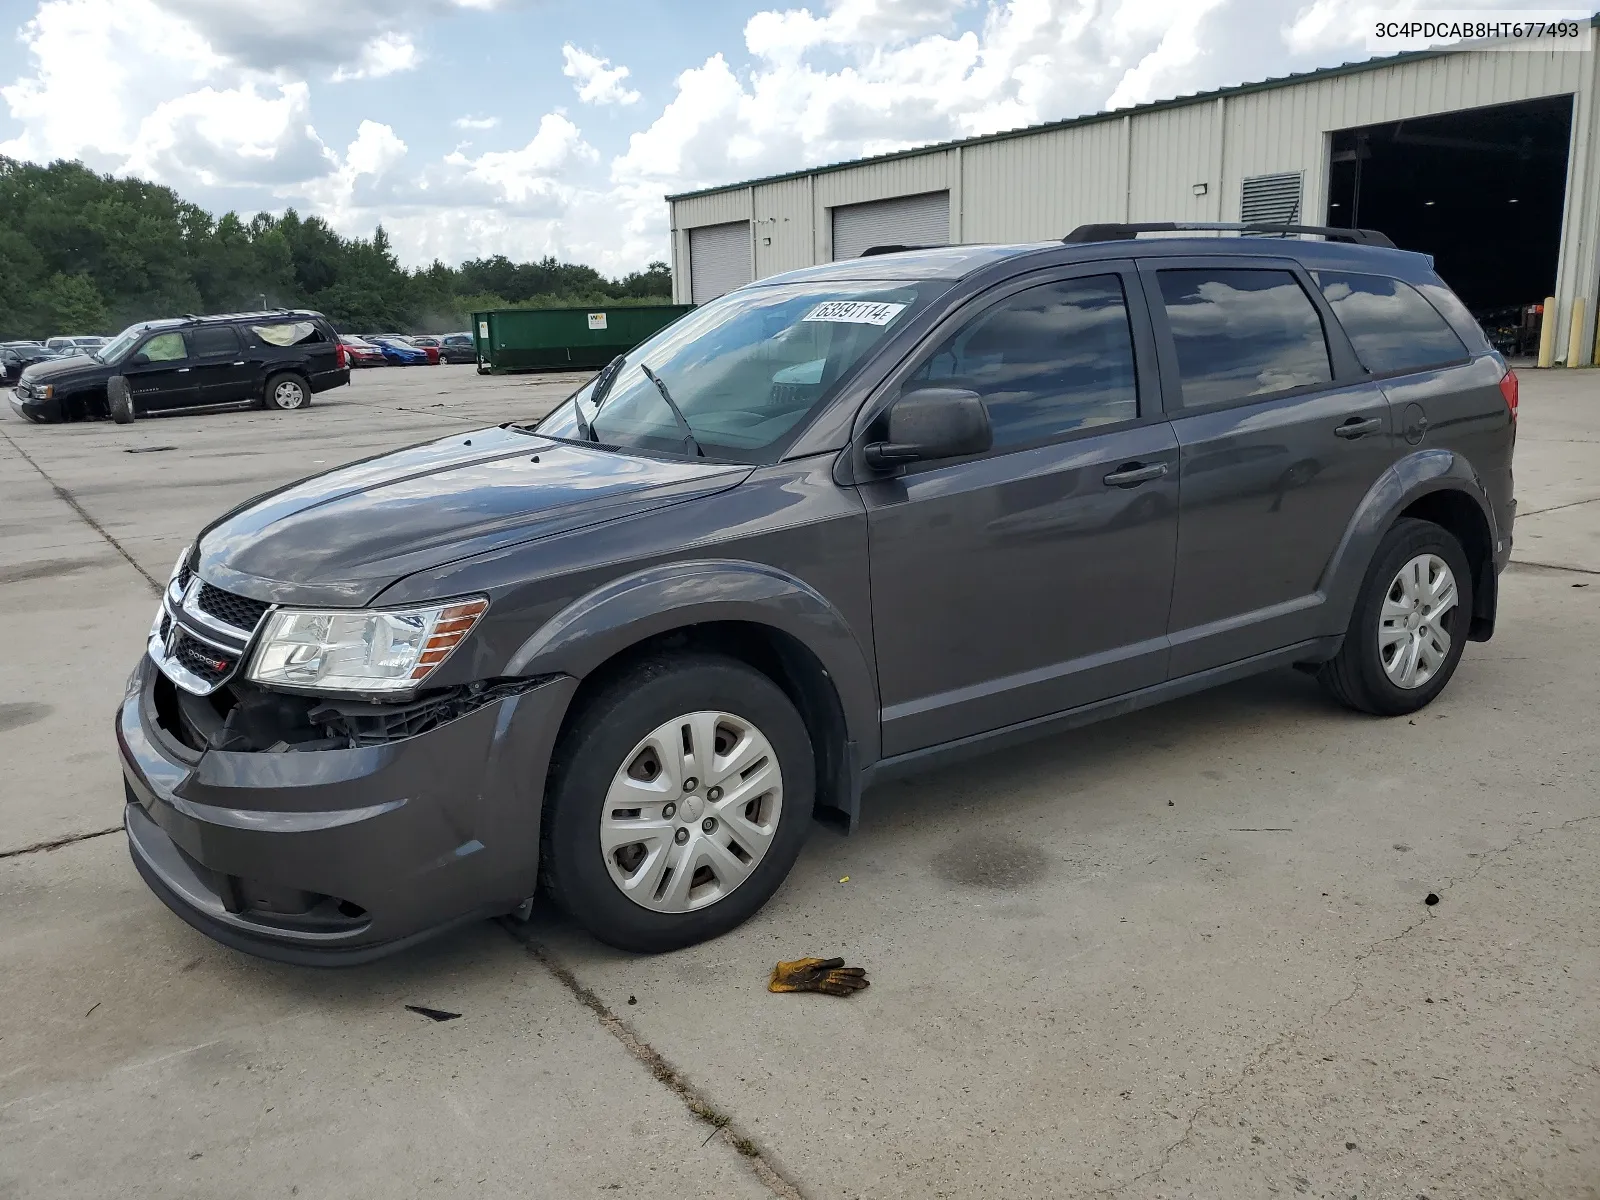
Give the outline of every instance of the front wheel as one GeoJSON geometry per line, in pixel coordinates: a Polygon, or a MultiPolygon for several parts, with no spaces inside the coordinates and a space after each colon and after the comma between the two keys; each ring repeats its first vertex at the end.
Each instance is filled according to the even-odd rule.
{"type": "Polygon", "coordinates": [[[108,408],[113,422],[120,424],[127,424],[134,421],[135,415],[130,386],[126,377],[118,375],[111,378],[107,385],[108,408]]]}
{"type": "Polygon", "coordinates": [[[814,774],[810,737],[795,706],[769,678],[739,661],[711,654],[684,654],[643,662],[597,694],[559,746],[552,769],[543,829],[542,870],[546,889],[561,908],[598,938],[623,950],[662,953],[727,933],[757,911],[776,892],[798,856],[812,817],[814,774]]]}
{"type": "Polygon", "coordinates": [[[1397,522],[1384,537],[1366,576],[1340,653],[1320,670],[1319,678],[1331,695],[1350,708],[1375,715],[1402,715],[1423,708],[1443,690],[1456,669],[1465,646],[1473,605],[1471,569],[1459,542],[1450,532],[1430,522],[1408,518],[1397,522]]]}

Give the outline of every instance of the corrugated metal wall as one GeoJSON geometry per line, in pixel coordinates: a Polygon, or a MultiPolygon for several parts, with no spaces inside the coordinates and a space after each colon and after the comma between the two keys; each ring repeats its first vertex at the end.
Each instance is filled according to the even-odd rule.
{"type": "MultiPolygon", "coordinates": [[[[1593,313],[1600,269],[1600,128],[1594,109],[1600,82],[1600,53],[1455,53],[1123,115],[989,141],[981,141],[681,199],[672,204],[675,261],[682,257],[684,229],[736,220],[755,219],[755,269],[758,277],[832,259],[830,210],[836,206],[942,190],[950,192],[950,240],[968,242],[1053,240],[1082,223],[1131,220],[1238,220],[1243,178],[1284,172],[1304,172],[1304,220],[1319,222],[1325,218],[1329,136],[1335,130],[1551,95],[1577,94],[1559,293],[1563,314],[1574,295],[1585,295],[1593,313]]],[[[689,296],[689,280],[677,279],[678,299],[689,296]]]]}

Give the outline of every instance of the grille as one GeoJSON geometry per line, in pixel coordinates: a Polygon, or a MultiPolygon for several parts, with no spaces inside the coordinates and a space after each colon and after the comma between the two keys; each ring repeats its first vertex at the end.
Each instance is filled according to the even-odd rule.
{"type": "Polygon", "coordinates": [[[233,660],[223,655],[218,651],[198,641],[181,630],[172,656],[186,670],[209,684],[217,684],[231,672],[235,664],[233,660]]]}
{"type": "Polygon", "coordinates": [[[170,630],[172,622],[171,616],[167,612],[163,611],[160,624],[158,637],[164,642],[170,630]]]}
{"type": "Polygon", "coordinates": [[[202,583],[197,602],[198,608],[211,617],[245,631],[253,631],[270,604],[223,591],[206,583],[202,583]]]}
{"type": "Polygon", "coordinates": [[[189,566],[185,563],[179,567],[177,578],[177,587],[180,594],[186,591],[193,574],[189,566]]]}

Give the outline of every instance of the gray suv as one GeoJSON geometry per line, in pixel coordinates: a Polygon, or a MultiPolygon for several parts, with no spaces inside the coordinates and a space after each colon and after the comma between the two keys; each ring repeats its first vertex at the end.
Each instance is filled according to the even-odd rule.
{"type": "Polygon", "coordinates": [[[627,950],[662,951],[725,933],[759,909],[788,874],[815,815],[852,828],[870,783],[1280,667],[1312,671],[1340,703],[1385,717],[1420,709],[1446,686],[1468,641],[1488,639],[1511,542],[1516,379],[1427,261],[1368,231],[1249,227],[1303,237],[1135,237],[1151,227],[1095,226],[1048,245],[953,247],[874,254],[759,281],[693,311],[605,369],[543,420],[474,431],[349,465],[256,498],[218,519],[179,557],[117,718],[132,858],[151,887],[182,918],[229,946],[292,962],[353,962],[383,954],[460,922],[526,909],[540,890],[600,939],[627,950]]]}

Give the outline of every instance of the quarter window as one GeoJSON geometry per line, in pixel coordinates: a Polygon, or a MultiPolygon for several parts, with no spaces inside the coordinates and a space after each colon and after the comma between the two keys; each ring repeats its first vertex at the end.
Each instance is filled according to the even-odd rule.
{"type": "Polygon", "coordinates": [[[1000,301],[946,339],[911,378],[905,390],[921,386],[958,387],[979,393],[988,409],[996,448],[1036,443],[1078,429],[1129,421],[1139,415],[1133,346],[1122,282],[1115,274],[1034,286],[1000,301]]]}
{"type": "Polygon", "coordinates": [[[1375,375],[1410,372],[1464,360],[1469,356],[1464,344],[1441,315],[1416,289],[1397,279],[1367,274],[1321,271],[1313,275],[1364,366],[1375,375]]]}
{"type": "Polygon", "coordinates": [[[153,363],[158,362],[178,361],[187,357],[184,335],[176,331],[157,335],[149,339],[144,345],[141,352],[146,360],[153,363]]]}
{"type": "Polygon", "coordinates": [[[1328,347],[1319,314],[1294,275],[1287,271],[1248,269],[1176,269],[1157,272],[1161,291],[1177,354],[1184,408],[1201,408],[1331,382],[1332,376],[1328,347]]]}

